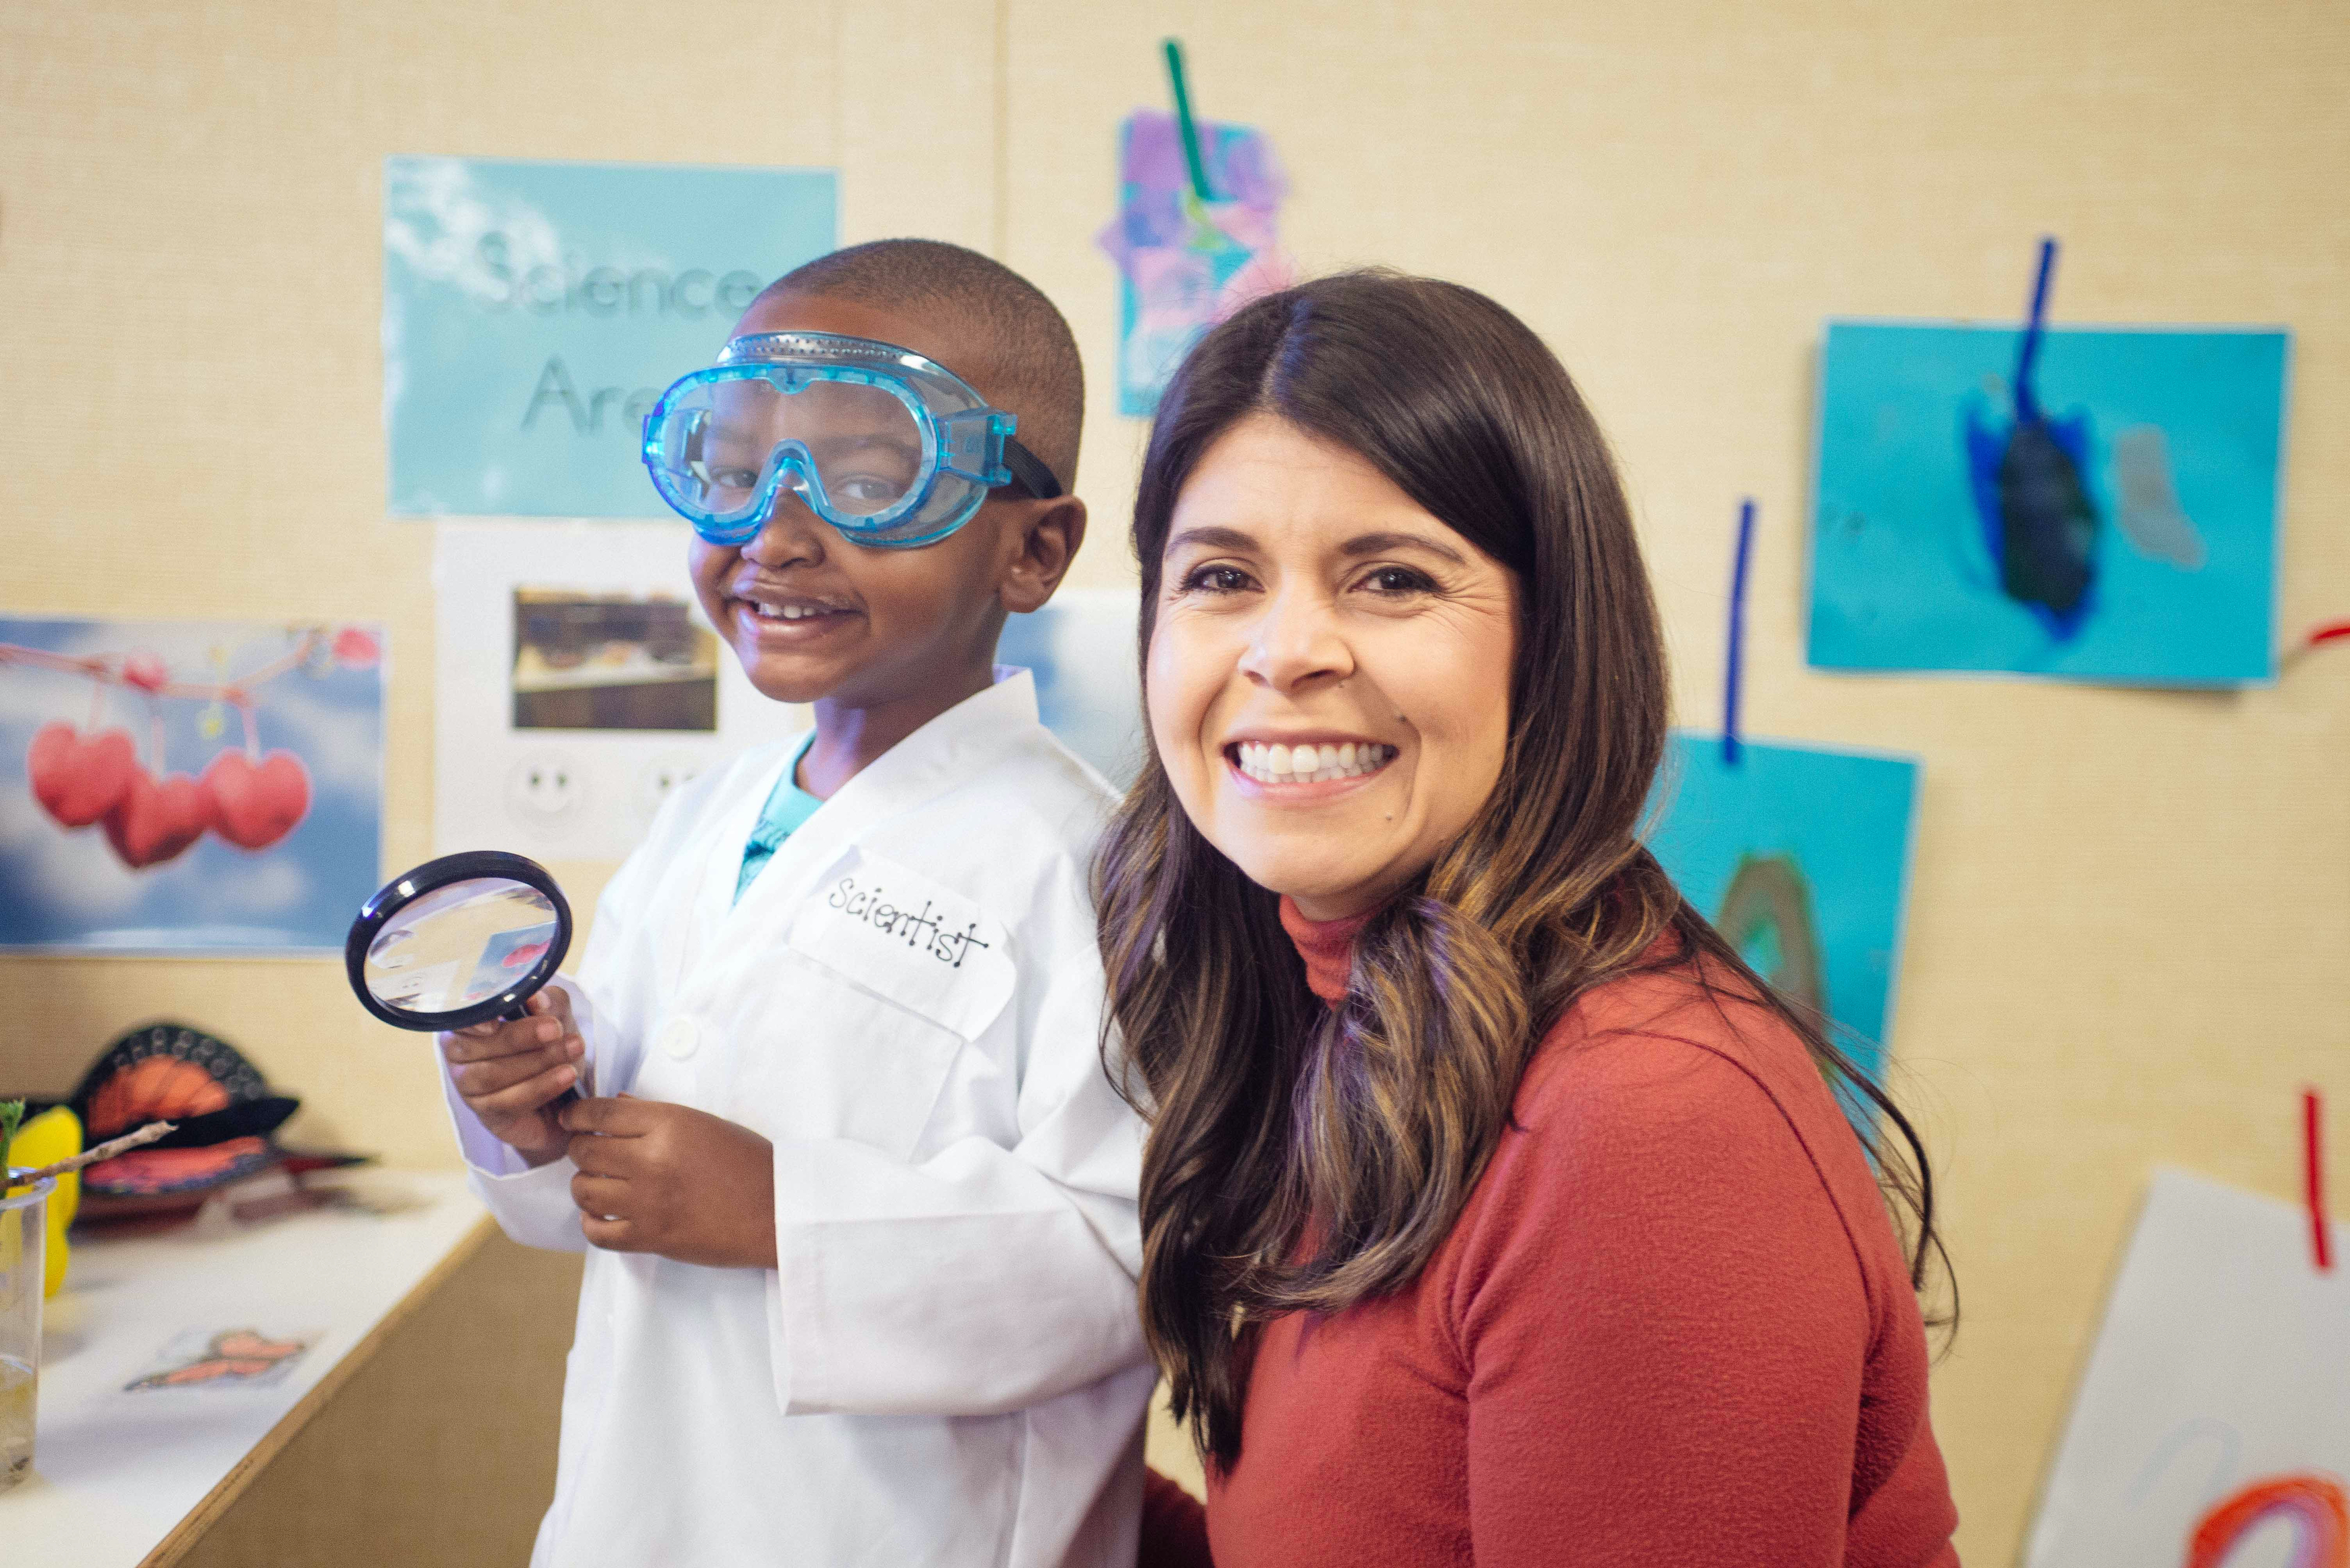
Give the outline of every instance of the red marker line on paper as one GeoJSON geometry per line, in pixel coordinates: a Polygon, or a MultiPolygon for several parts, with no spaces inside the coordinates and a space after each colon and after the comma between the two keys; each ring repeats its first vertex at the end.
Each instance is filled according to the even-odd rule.
{"type": "Polygon", "coordinates": [[[2321,1137],[2321,1097],[2314,1088],[2303,1093],[2306,1190],[2315,1265],[2320,1272],[2331,1272],[2330,1229],[2324,1208],[2321,1137]]]}

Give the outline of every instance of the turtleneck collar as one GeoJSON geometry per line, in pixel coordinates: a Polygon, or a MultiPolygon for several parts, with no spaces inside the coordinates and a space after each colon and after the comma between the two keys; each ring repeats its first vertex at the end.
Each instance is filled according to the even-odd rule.
{"type": "Polygon", "coordinates": [[[1309,988],[1326,1002],[1336,1004],[1346,996],[1354,939],[1372,912],[1320,923],[1304,916],[1286,894],[1280,899],[1279,914],[1283,925],[1305,962],[1309,988]]]}

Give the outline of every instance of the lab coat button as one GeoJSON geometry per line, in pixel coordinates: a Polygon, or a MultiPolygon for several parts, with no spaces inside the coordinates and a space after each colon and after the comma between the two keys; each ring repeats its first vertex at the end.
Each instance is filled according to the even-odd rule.
{"type": "Polygon", "coordinates": [[[691,1055],[698,1045],[698,1028],[690,1018],[675,1018],[664,1026],[659,1036],[659,1044],[668,1056],[681,1060],[691,1055]]]}

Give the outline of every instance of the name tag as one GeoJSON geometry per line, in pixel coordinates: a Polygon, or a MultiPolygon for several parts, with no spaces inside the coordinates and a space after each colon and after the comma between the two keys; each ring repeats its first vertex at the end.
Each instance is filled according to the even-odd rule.
{"type": "Polygon", "coordinates": [[[860,985],[970,1041],[990,1026],[1010,998],[1016,979],[1006,931],[973,900],[902,866],[862,848],[853,848],[821,877],[793,924],[788,945],[860,985]]]}

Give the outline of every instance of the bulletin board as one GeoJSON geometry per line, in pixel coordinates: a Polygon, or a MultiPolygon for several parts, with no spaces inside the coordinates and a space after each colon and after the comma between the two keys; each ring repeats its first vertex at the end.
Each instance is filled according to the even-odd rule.
{"type": "MultiPolygon", "coordinates": [[[[2162,1161],[2282,1198],[2296,1190],[2295,1091],[2314,1083],[2350,1106],[2350,804],[2337,775],[2350,743],[2350,653],[2313,654],[2269,688],[2196,694],[1806,669],[1803,574],[1820,333],[1829,317],[2014,320],[2040,234],[2064,239],[2059,322],[2283,325],[2294,332],[2279,612],[2285,635],[2350,610],[2350,292],[2341,287],[2350,225],[2334,194],[2350,183],[2350,34],[2325,7],[2202,0],[2142,8],[2000,0],[1967,10],[1688,0],[1622,8],[1363,0],[1348,7],[1018,0],[702,0],[691,28],[647,27],[638,8],[407,0],[364,7],[22,0],[0,29],[0,609],[62,615],[367,619],[388,628],[384,861],[404,867],[432,849],[432,524],[388,515],[380,350],[382,168],[400,153],[837,169],[843,241],[923,234],[994,253],[1062,304],[1086,351],[1090,422],[1078,488],[1096,509],[1078,587],[1130,585],[1122,534],[1144,427],[1116,414],[1117,272],[1093,243],[1117,200],[1118,121],[1165,101],[1158,40],[1185,39],[1199,113],[1260,128],[1291,176],[1282,238],[1306,271],[1375,262],[1470,283],[1521,312],[1565,358],[1622,457],[1669,632],[1685,724],[1710,721],[1736,497],[1761,502],[1746,650],[1748,720],[1756,732],[1925,758],[1891,1058],[1932,1150],[1966,1317],[1933,1390],[1970,1563],[2013,1561],[2147,1173],[2162,1161]],[[776,61],[790,87],[731,98],[723,66],[776,61]],[[94,431],[134,459],[96,487],[82,466],[94,431]]],[[[58,1089],[121,1026],[183,1015],[228,1035],[307,1099],[305,1132],[420,1164],[453,1157],[423,1048],[362,1018],[331,961],[0,958],[0,1055],[24,1087],[58,1089]]],[[[584,909],[611,866],[554,866],[584,909]]]]}

